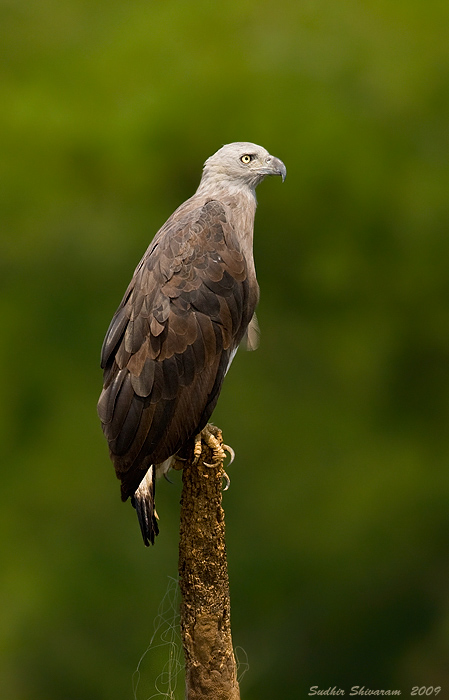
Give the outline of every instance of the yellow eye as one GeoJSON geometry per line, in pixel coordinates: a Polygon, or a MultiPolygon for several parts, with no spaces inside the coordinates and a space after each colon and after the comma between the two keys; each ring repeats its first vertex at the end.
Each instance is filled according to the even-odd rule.
{"type": "Polygon", "coordinates": [[[252,158],[252,156],[248,154],[242,155],[240,159],[242,163],[247,164],[251,162],[252,158]]]}

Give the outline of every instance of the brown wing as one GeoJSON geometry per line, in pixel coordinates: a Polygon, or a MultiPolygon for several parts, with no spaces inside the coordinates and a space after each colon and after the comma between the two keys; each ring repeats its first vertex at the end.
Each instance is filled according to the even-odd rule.
{"type": "Polygon", "coordinates": [[[169,220],[150,246],[140,263],[107,332],[102,351],[102,366],[104,370],[104,388],[97,405],[118,478],[122,480],[122,499],[133,494],[150,465],[160,463],[178,451],[187,440],[201,430],[207,422],[216,404],[223,379],[236,348],[243,336],[253,314],[258,295],[257,281],[248,279],[247,265],[223,206],[217,201],[210,201],[177,221],[169,220]]]}

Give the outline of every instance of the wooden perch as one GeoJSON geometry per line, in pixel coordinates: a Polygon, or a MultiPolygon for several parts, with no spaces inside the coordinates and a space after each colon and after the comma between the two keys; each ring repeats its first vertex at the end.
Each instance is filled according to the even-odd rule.
{"type": "MultiPolygon", "coordinates": [[[[181,595],[181,630],[185,660],[186,700],[240,700],[240,694],[232,642],[230,620],[230,599],[225,540],[225,525],[224,512],[221,505],[224,473],[223,462],[211,467],[204,464],[213,462],[212,450],[202,442],[200,459],[194,464],[193,453],[184,464],[180,522],[179,571],[181,595]]],[[[209,428],[222,445],[221,430],[209,424],[209,428]]]]}

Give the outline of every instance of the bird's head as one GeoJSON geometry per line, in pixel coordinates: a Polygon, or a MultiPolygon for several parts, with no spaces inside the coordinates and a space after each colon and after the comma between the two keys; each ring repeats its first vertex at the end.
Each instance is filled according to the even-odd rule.
{"type": "Polygon", "coordinates": [[[243,184],[253,189],[268,175],[280,175],[283,182],[286,176],[286,167],[281,160],[269,154],[265,148],[250,142],[235,142],[224,146],[206,160],[203,173],[203,180],[227,181],[239,185],[243,184]]]}

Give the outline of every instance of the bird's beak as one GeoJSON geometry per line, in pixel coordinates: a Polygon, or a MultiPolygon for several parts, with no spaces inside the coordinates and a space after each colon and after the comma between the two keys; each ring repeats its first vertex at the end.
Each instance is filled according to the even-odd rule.
{"type": "Polygon", "coordinates": [[[283,183],[287,175],[286,167],[283,162],[279,159],[275,157],[271,157],[269,164],[270,174],[275,175],[279,175],[282,179],[283,183]]]}

